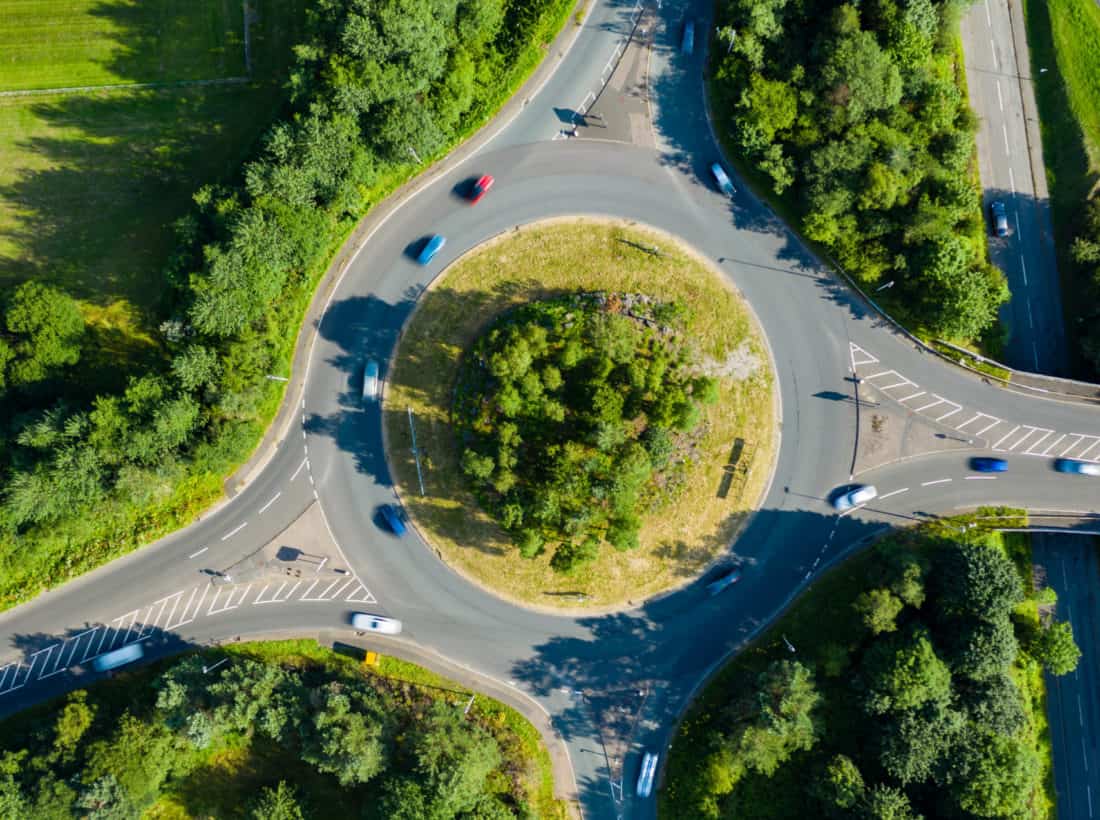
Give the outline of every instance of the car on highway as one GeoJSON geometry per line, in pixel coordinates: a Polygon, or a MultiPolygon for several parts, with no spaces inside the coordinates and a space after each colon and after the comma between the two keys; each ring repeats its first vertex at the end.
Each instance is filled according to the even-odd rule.
{"type": "Polygon", "coordinates": [[[378,399],[380,391],[379,371],[379,367],[376,360],[371,359],[366,362],[364,366],[362,392],[362,401],[373,401],[378,399]]]}
{"type": "Polygon", "coordinates": [[[475,182],[470,191],[469,200],[470,204],[477,204],[489,190],[494,183],[494,178],[487,174],[482,176],[475,182]]]}
{"type": "Polygon", "coordinates": [[[970,468],[976,472],[997,473],[1006,472],[1008,468],[1007,460],[993,457],[975,457],[970,460],[970,468]]]}
{"type": "Polygon", "coordinates": [[[658,755],[653,752],[646,751],[643,756],[636,786],[636,795],[641,798],[649,797],[652,791],[658,760],[658,755]]]}
{"type": "Polygon", "coordinates": [[[1009,231],[1006,209],[1004,202],[1000,200],[996,200],[991,203],[991,212],[994,232],[997,237],[1006,237],[1009,231]]]}
{"type": "Polygon", "coordinates": [[[422,265],[428,265],[446,243],[446,239],[441,235],[435,234],[426,243],[417,258],[417,262],[422,265]]]}
{"type": "Polygon", "coordinates": [[[93,664],[94,669],[100,672],[109,671],[142,658],[144,654],[144,649],[140,643],[134,643],[106,653],[94,659],[93,664]]]}
{"type": "Polygon", "coordinates": [[[693,55],[695,28],[695,21],[691,18],[687,18],[684,23],[682,32],[681,49],[682,54],[689,56],[693,55]]]}
{"type": "Polygon", "coordinates": [[[739,581],[741,577],[741,569],[738,567],[734,567],[710,583],[706,587],[708,595],[713,596],[718,594],[733,584],[739,581]]]}
{"type": "Polygon", "coordinates": [[[381,515],[387,526],[393,534],[399,537],[404,535],[406,530],[405,524],[398,509],[395,505],[383,505],[380,509],[381,515]]]}
{"type": "Polygon", "coordinates": [[[1054,469],[1059,472],[1089,476],[1100,476],[1100,464],[1093,463],[1072,459],[1057,459],[1054,463],[1054,469]]]}
{"type": "Polygon", "coordinates": [[[351,624],[356,630],[375,632],[394,635],[399,634],[402,630],[402,624],[400,620],[385,617],[368,613],[352,613],[351,624]]]}
{"type": "Polygon", "coordinates": [[[836,496],[832,502],[835,509],[843,511],[868,502],[877,497],[877,489],[871,485],[857,485],[857,486],[836,496]]]}
{"type": "Polygon", "coordinates": [[[720,191],[727,195],[731,196],[735,193],[735,189],[728,175],[720,163],[712,163],[711,170],[712,174],[720,191]]]}

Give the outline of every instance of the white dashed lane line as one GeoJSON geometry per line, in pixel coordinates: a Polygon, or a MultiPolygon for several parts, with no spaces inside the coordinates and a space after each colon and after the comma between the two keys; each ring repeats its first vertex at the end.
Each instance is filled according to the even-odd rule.
{"type": "Polygon", "coordinates": [[[204,547],[197,551],[189,555],[189,559],[193,559],[206,552],[209,548],[204,546],[204,547]]]}
{"type": "Polygon", "coordinates": [[[998,478],[995,476],[991,476],[981,475],[979,476],[966,476],[964,480],[995,480],[998,478]]]}
{"type": "Polygon", "coordinates": [[[944,478],[942,479],[934,480],[932,481],[922,482],[921,487],[936,485],[953,481],[951,478],[944,478]]]}
{"type": "Polygon", "coordinates": [[[243,522],[221,538],[222,542],[227,540],[242,530],[246,527],[248,522],[243,522]]]}
{"type": "Polygon", "coordinates": [[[291,477],[290,481],[294,481],[303,469],[307,466],[308,462],[308,458],[304,458],[302,463],[300,464],[291,477]]]}
{"type": "Polygon", "coordinates": [[[281,491],[279,491],[262,507],[260,508],[259,513],[262,514],[275,503],[275,502],[281,495],[281,491]]]}

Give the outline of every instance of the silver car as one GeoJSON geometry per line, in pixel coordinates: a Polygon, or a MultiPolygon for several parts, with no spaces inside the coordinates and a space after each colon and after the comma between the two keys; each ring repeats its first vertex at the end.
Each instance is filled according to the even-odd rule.
{"type": "Polygon", "coordinates": [[[400,620],[385,617],[367,613],[353,613],[351,621],[352,626],[358,630],[375,632],[394,635],[399,634],[402,630],[402,624],[400,620]]]}
{"type": "Polygon", "coordinates": [[[365,363],[363,375],[362,401],[376,401],[380,392],[379,367],[377,361],[372,359],[365,363]]]}
{"type": "Polygon", "coordinates": [[[877,489],[871,485],[861,485],[845,493],[838,495],[833,501],[833,506],[838,510],[844,511],[868,502],[877,497],[877,489]]]}

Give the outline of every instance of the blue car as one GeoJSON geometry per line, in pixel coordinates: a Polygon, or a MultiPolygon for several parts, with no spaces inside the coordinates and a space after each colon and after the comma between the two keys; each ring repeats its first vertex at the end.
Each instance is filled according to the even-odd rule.
{"type": "Polygon", "coordinates": [[[997,473],[1006,472],[1008,468],[1007,461],[1001,458],[987,457],[976,457],[971,459],[970,464],[971,469],[980,472],[992,472],[997,473]]]}
{"type": "Polygon", "coordinates": [[[1054,463],[1054,469],[1059,472],[1089,476],[1100,476],[1100,464],[1071,459],[1057,459],[1054,463]]]}
{"type": "Polygon", "coordinates": [[[386,505],[381,507],[381,514],[386,524],[394,535],[399,537],[405,535],[406,527],[397,508],[392,505],[386,505]]]}
{"type": "Polygon", "coordinates": [[[418,263],[422,265],[428,265],[445,244],[446,240],[442,235],[433,235],[424,246],[417,258],[418,263]]]}

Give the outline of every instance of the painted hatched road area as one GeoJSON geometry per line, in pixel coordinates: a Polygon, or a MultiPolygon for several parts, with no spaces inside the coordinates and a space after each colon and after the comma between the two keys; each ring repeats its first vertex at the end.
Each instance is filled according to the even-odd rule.
{"type": "Polygon", "coordinates": [[[290,579],[234,585],[201,584],[166,596],[143,608],[135,609],[119,616],[104,624],[92,626],[43,648],[27,653],[23,659],[0,665],[0,697],[36,681],[46,679],[91,662],[107,652],[147,639],[156,632],[170,633],[203,617],[213,616],[248,605],[324,601],[370,604],[377,603],[376,598],[355,575],[342,575],[336,578],[290,579]]]}
{"type": "Polygon", "coordinates": [[[1100,462],[1100,434],[1057,431],[1043,426],[1009,421],[964,405],[934,392],[921,389],[920,385],[895,370],[886,368],[873,354],[853,343],[849,343],[853,371],[861,383],[870,385],[914,413],[958,432],[977,443],[980,438],[994,451],[1042,457],[1063,458],[1100,462]]]}

